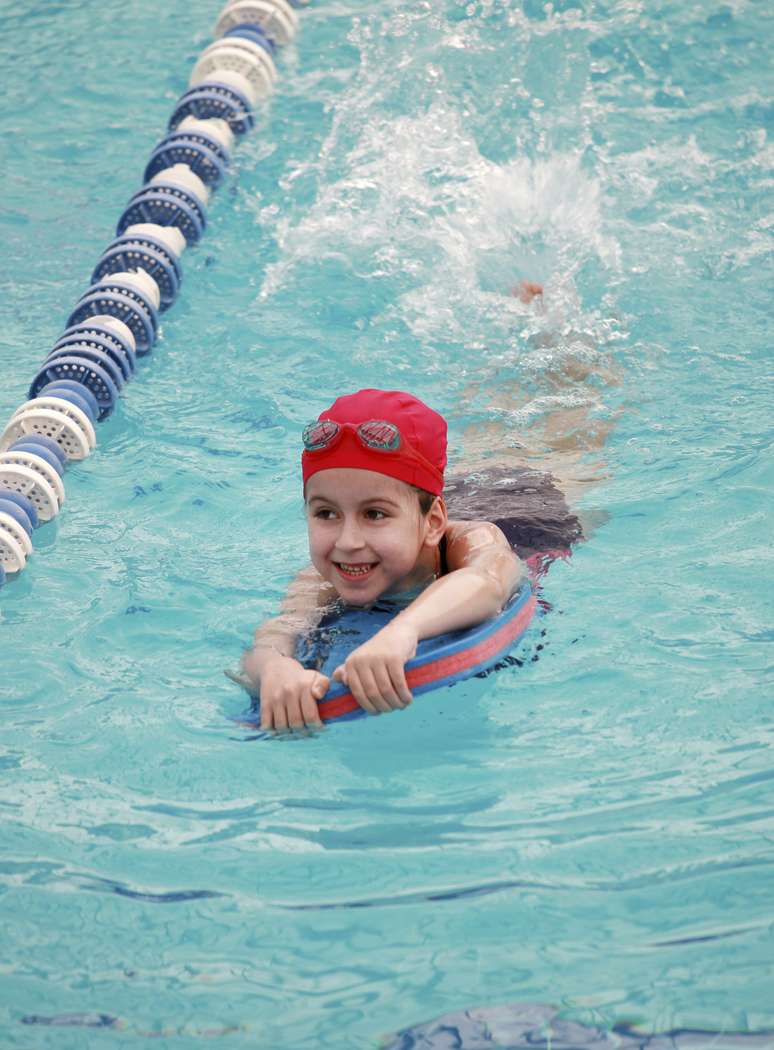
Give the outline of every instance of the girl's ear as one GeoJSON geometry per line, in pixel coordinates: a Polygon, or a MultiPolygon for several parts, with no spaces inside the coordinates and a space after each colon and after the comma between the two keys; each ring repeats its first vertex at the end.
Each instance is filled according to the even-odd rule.
{"type": "Polygon", "coordinates": [[[437,497],[431,506],[425,518],[425,543],[429,546],[437,546],[445,533],[448,525],[448,515],[445,503],[442,497],[437,497]]]}

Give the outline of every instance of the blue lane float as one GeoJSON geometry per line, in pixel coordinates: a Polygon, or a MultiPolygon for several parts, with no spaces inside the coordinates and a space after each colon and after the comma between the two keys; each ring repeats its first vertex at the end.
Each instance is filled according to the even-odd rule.
{"type": "Polygon", "coordinates": [[[137,354],[144,355],[151,351],[156,337],[157,325],[141,301],[123,292],[116,287],[101,286],[103,282],[99,282],[84,294],[78,302],[66,322],[68,326],[76,325],[99,315],[109,315],[121,320],[129,328],[133,335],[137,354]]]}
{"type": "MultiPolygon", "coordinates": [[[[190,142],[204,148],[215,157],[223,169],[227,168],[231,160],[231,147],[235,138],[224,120],[216,133],[214,122],[210,120],[198,120],[194,117],[188,117],[179,125],[177,130],[168,133],[155,148],[146,169],[145,180],[146,182],[165,167],[172,167],[176,163],[188,163],[184,161],[177,161],[158,167],[153,164],[153,159],[164,147],[173,147],[180,142],[187,146],[190,142]]],[[[194,164],[188,164],[196,174],[194,164]]]]}
{"type": "Polygon", "coordinates": [[[26,511],[17,502],[7,498],[0,498],[0,513],[8,514],[16,520],[25,530],[30,538],[32,534],[33,526],[32,520],[26,511]]]}
{"type": "Polygon", "coordinates": [[[216,188],[224,180],[226,169],[226,162],[205,142],[189,137],[183,132],[173,132],[162,141],[153,152],[145,169],[144,178],[147,183],[162,171],[178,164],[186,165],[210,188],[216,188]]]}
{"type": "Polygon", "coordinates": [[[221,82],[212,83],[193,88],[186,92],[178,102],[170,118],[168,126],[170,130],[175,130],[188,117],[199,119],[220,119],[226,122],[232,131],[239,136],[246,134],[255,124],[248,97],[244,93],[221,82]]]}
{"type": "Polygon", "coordinates": [[[163,226],[174,226],[184,235],[187,245],[195,245],[201,238],[207,223],[206,206],[207,201],[179,182],[164,181],[165,172],[160,172],[142,189],[132,196],[118,222],[116,229],[117,236],[122,235],[131,225],[139,223],[151,223],[163,226]]]}
{"type": "Polygon", "coordinates": [[[62,358],[68,360],[73,357],[83,361],[89,361],[101,368],[109,377],[115,389],[117,396],[124,384],[124,376],[121,370],[108,354],[87,344],[83,344],[72,347],[66,347],[50,352],[44,364],[53,365],[62,358]]]}
{"type": "MultiPolygon", "coordinates": [[[[98,262],[92,274],[91,281],[92,285],[117,272],[143,271],[155,281],[159,290],[159,310],[164,311],[170,307],[178,296],[183,277],[180,256],[186,246],[186,239],[177,227],[144,222],[127,225],[123,232],[110,243],[98,262]]],[[[132,351],[135,344],[132,340],[132,351]]]]}
{"type": "MultiPolygon", "coordinates": [[[[58,457],[52,453],[48,447],[42,443],[44,438],[41,434],[32,438],[27,438],[21,439],[15,442],[9,447],[8,452],[19,452],[28,453],[38,457],[54,469],[61,478],[64,473],[64,468],[62,463],[58,457]]],[[[51,439],[44,439],[50,441],[51,439]]]]}
{"type": "MultiPolygon", "coordinates": [[[[19,439],[23,442],[32,441],[40,448],[45,450],[56,458],[60,468],[58,472],[62,475],[67,461],[66,457],[58,443],[49,438],[44,435],[36,435],[31,439],[29,438],[19,439]]],[[[11,448],[17,447],[18,443],[15,443],[11,448]]]]}
{"type": "Polygon", "coordinates": [[[106,277],[116,272],[142,269],[151,276],[158,286],[160,294],[160,310],[165,311],[174,303],[180,291],[180,271],[169,255],[150,243],[140,243],[129,234],[125,234],[112,242],[100,259],[92,274],[92,286],[106,277]]]}
{"type": "Polygon", "coordinates": [[[89,285],[70,312],[64,329],[30,382],[27,401],[16,410],[0,436],[0,584],[23,569],[32,550],[30,532],[56,515],[64,502],[63,469],[71,460],[83,460],[96,446],[95,426],[113,413],[123,387],[135,374],[138,359],[149,355],[159,337],[159,315],[170,308],[179,296],[182,280],[181,253],[199,242],[207,227],[210,193],[224,182],[236,140],[255,126],[255,106],[272,93],[277,73],[273,58],[277,48],[293,40],[299,23],[295,9],[306,5],[304,0],[229,0],[216,21],[213,41],[201,52],[190,75],[188,87],[175,104],[166,129],[144,166],[143,184],[131,197],[118,221],[114,238],[105,248],[93,269],[89,285]]]}
{"type": "Polygon", "coordinates": [[[101,352],[119,368],[124,380],[132,378],[136,368],[136,354],[126,346],[119,345],[111,339],[98,334],[73,334],[68,337],[58,340],[46,359],[50,361],[54,354],[64,350],[70,353],[77,353],[79,349],[94,349],[101,352]]]}
{"type": "Polygon", "coordinates": [[[271,39],[267,37],[259,25],[255,24],[240,24],[231,29],[227,30],[222,39],[227,40],[231,38],[246,39],[260,47],[264,50],[271,56],[275,54],[276,48],[271,39]]]}
{"type": "Polygon", "coordinates": [[[14,504],[23,511],[27,518],[30,522],[33,530],[38,527],[39,521],[37,510],[34,503],[25,496],[15,491],[4,490],[1,497],[4,502],[14,504]]]}
{"type": "MultiPolygon", "coordinates": [[[[87,389],[97,401],[98,407],[97,417],[100,422],[106,419],[112,413],[119,396],[119,392],[110,375],[98,364],[84,356],[72,354],[46,361],[33,379],[29,391],[30,400],[36,400],[45,387],[56,381],[64,380],[81,385],[87,389]]],[[[62,440],[61,444],[69,458],[85,458],[85,456],[75,456],[71,447],[62,440]]]]}

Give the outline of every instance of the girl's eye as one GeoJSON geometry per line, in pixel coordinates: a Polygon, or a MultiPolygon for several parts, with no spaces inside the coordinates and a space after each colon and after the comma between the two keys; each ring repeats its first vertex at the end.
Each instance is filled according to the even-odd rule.
{"type": "Polygon", "coordinates": [[[381,520],[387,517],[387,515],[383,510],[376,508],[370,508],[365,512],[367,518],[371,520],[381,520]]]}
{"type": "Polygon", "coordinates": [[[314,518],[322,520],[330,520],[335,517],[335,513],[333,510],[326,508],[321,508],[314,511],[314,518]]]}

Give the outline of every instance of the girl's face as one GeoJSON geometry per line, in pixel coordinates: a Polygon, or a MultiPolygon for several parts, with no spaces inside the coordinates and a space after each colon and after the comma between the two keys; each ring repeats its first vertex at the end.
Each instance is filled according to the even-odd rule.
{"type": "Polygon", "coordinates": [[[421,514],[416,492],[399,480],[367,470],[348,468],[320,470],[310,478],[306,487],[306,508],[311,560],[320,575],[333,586],[343,600],[354,605],[368,604],[388,592],[407,590],[421,583],[434,571],[437,546],[446,528],[446,514],[442,501],[437,501],[426,516],[421,514]]]}

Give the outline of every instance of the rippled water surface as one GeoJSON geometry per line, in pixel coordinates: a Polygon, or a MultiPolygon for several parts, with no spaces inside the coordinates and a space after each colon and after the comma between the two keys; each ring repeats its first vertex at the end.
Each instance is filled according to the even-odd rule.
{"type": "MultiPolygon", "coordinates": [[[[463,1008],[521,1001],[555,1005],[566,1018],[603,1027],[634,1019],[647,1028],[774,1029],[774,784],[771,655],[772,182],[772,12],[765,0],[562,0],[558,3],[322,0],[302,13],[302,35],[281,57],[279,90],[238,152],[234,175],[213,201],[206,239],[184,257],[184,291],[91,457],[67,470],[67,505],[39,532],[29,569],[0,593],[2,732],[0,746],[0,1043],[9,1047],[147,1046],[194,1047],[220,1036],[234,1046],[299,1049],[374,1047],[381,1034],[463,1008]],[[339,392],[363,385],[408,387],[447,414],[457,463],[484,447],[506,460],[556,407],[612,425],[605,449],[577,466],[579,500],[596,527],[569,562],[553,565],[543,592],[552,609],[522,645],[523,666],[424,698],[403,714],[339,725],[312,741],[253,741],[234,721],[244,702],[223,676],[306,554],[296,459],[299,428],[339,392]],[[507,293],[522,276],[546,283],[543,305],[525,306],[507,293]],[[593,369],[588,382],[559,386],[551,379],[563,368],[593,369]],[[65,1015],[78,1026],[23,1025],[65,1015]]],[[[9,417],[86,283],[218,13],[207,1],[2,3],[0,414],[9,417]]]]}

